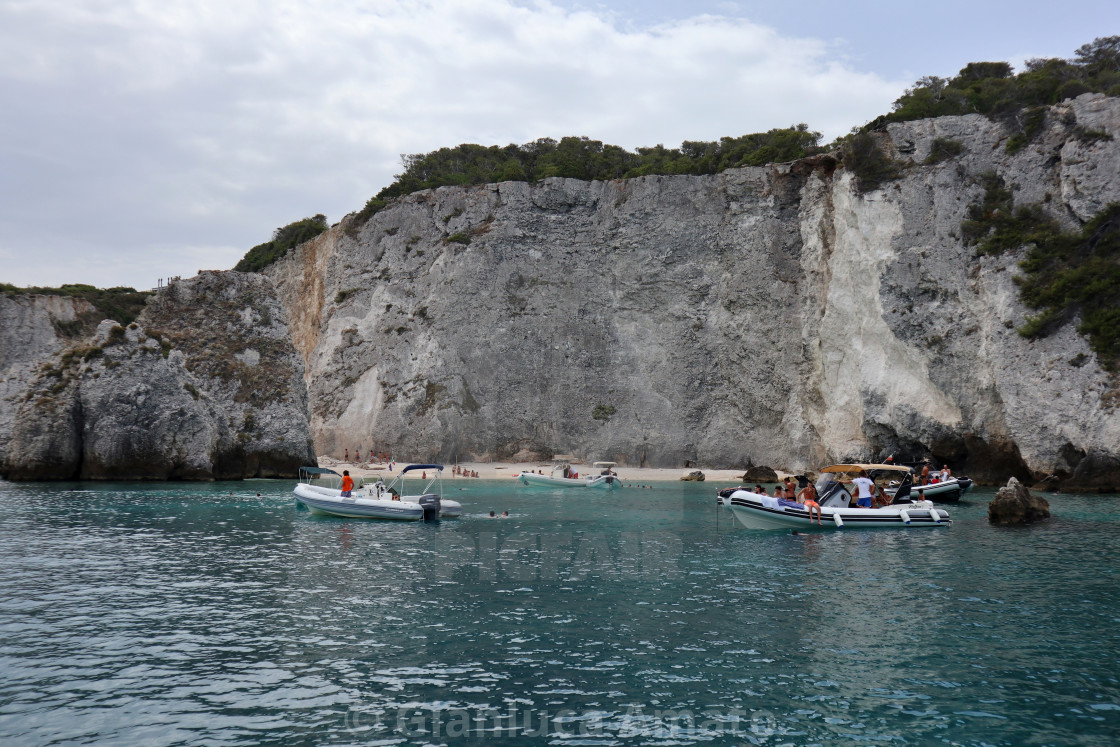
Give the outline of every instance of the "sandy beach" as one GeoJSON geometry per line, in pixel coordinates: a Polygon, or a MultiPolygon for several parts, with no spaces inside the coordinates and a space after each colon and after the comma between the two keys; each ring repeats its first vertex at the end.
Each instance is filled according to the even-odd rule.
{"type": "MultiPolygon", "coordinates": [[[[632,483],[643,484],[679,481],[682,477],[697,469],[704,473],[706,482],[740,482],[744,469],[710,469],[702,467],[686,468],[647,468],[618,466],[614,468],[624,484],[632,483]]],[[[509,478],[523,470],[538,471],[549,475],[553,462],[516,463],[512,462],[465,462],[458,465],[462,470],[477,473],[479,479],[500,480],[509,478]]],[[[354,477],[390,476],[388,465],[381,463],[357,463],[320,456],[319,466],[336,470],[349,470],[354,477]]],[[[590,464],[572,462],[572,467],[580,475],[594,474],[599,471],[590,464]]],[[[445,465],[444,479],[473,479],[452,475],[453,465],[445,465]]],[[[398,462],[394,464],[392,475],[397,475],[403,467],[408,466],[408,462],[398,462]]]]}

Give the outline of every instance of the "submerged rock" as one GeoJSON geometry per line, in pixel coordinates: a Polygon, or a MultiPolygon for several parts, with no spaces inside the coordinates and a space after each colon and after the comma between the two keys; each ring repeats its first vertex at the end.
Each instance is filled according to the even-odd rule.
{"type": "Polygon", "coordinates": [[[1011,477],[1006,487],[1000,488],[994,500],[989,504],[988,511],[989,522],[998,525],[1015,525],[1033,523],[1050,517],[1049,503],[1044,499],[1033,494],[1015,478],[1011,477]]]}

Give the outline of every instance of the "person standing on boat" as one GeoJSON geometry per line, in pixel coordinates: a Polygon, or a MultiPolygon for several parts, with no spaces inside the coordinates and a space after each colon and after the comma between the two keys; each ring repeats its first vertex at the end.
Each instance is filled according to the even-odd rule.
{"type": "Polygon", "coordinates": [[[940,481],[944,482],[950,479],[952,474],[950,469],[947,464],[944,464],[942,470],[940,474],[940,481]]]}
{"type": "Polygon", "coordinates": [[[857,507],[871,508],[874,483],[867,475],[866,471],[861,470],[858,477],[854,478],[852,482],[858,489],[857,507]]]}
{"type": "Polygon", "coordinates": [[[784,480],[783,489],[784,495],[783,497],[788,500],[795,500],[795,486],[788,475],[784,480]]]}
{"type": "Polygon", "coordinates": [[[930,478],[930,474],[929,463],[927,459],[923,464],[921,472],[919,485],[925,485],[929,484],[930,478]]]}
{"type": "Polygon", "coordinates": [[[352,491],[354,486],[354,482],[348,470],[344,470],[341,485],[341,497],[346,498],[352,497],[352,491]]]}

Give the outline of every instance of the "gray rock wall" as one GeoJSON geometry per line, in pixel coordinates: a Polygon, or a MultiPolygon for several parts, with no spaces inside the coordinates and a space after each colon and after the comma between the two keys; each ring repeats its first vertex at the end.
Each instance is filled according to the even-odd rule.
{"type": "Polygon", "coordinates": [[[70,342],[61,332],[69,325],[76,325],[82,316],[96,313],[92,305],[81,299],[59,296],[33,295],[9,295],[0,293],[0,455],[5,452],[11,436],[14,418],[29,381],[35,378],[38,368],[51,356],[59,352],[70,342]]]}
{"type": "Polygon", "coordinates": [[[153,298],[134,324],[123,327],[110,320],[101,323],[94,338],[65,347],[58,343],[40,345],[43,357],[11,402],[0,472],[8,479],[219,479],[250,477],[292,477],[301,464],[314,463],[314,450],[309,436],[302,359],[293,347],[282,310],[267,279],[258,274],[210,273],[171,285],[153,298]]]}
{"type": "Polygon", "coordinates": [[[389,448],[401,459],[531,458],[559,452],[653,466],[760,464],[805,470],[833,460],[927,453],[981,479],[1060,473],[1070,486],[1120,485],[1120,420],[1116,379],[1104,372],[1072,324],[1045,340],[1026,341],[1014,329],[1028,316],[1013,281],[1019,255],[980,258],[960,241],[959,224],[981,191],[975,177],[994,170],[1015,187],[1017,203],[1039,202],[1071,229],[1120,196],[1120,101],[1090,94],[1052,109],[1043,133],[1017,155],[1004,150],[1009,131],[979,115],[891,125],[882,138],[884,149],[907,166],[901,179],[861,195],[849,173],[828,157],[699,177],[651,177],[602,183],[560,179],[425,191],[397,201],[359,228],[349,219],[269,268],[306,364],[312,434],[320,453],[389,448]],[[962,154],[937,164],[923,165],[935,137],[959,140],[962,154]],[[1109,132],[1113,138],[1086,142],[1077,129],[1109,132]]]}

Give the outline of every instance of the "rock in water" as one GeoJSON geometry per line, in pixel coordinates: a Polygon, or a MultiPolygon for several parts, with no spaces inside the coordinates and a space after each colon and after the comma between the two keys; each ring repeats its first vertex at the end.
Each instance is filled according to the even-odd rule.
{"type": "Polygon", "coordinates": [[[1044,499],[1033,494],[1015,478],[1011,477],[1006,487],[1000,488],[994,500],[988,506],[988,516],[990,523],[998,525],[1016,525],[1033,523],[1050,517],[1049,503],[1044,499]]]}
{"type": "Polygon", "coordinates": [[[703,472],[699,470],[695,470],[679,478],[683,481],[705,481],[705,476],[703,472]]]}
{"type": "Polygon", "coordinates": [[[777,482],[779,478],[775,470],[767,466],[749,466],[741,479],[745,482],[755,482],[759,483],[770,482],[777,482]]]}

